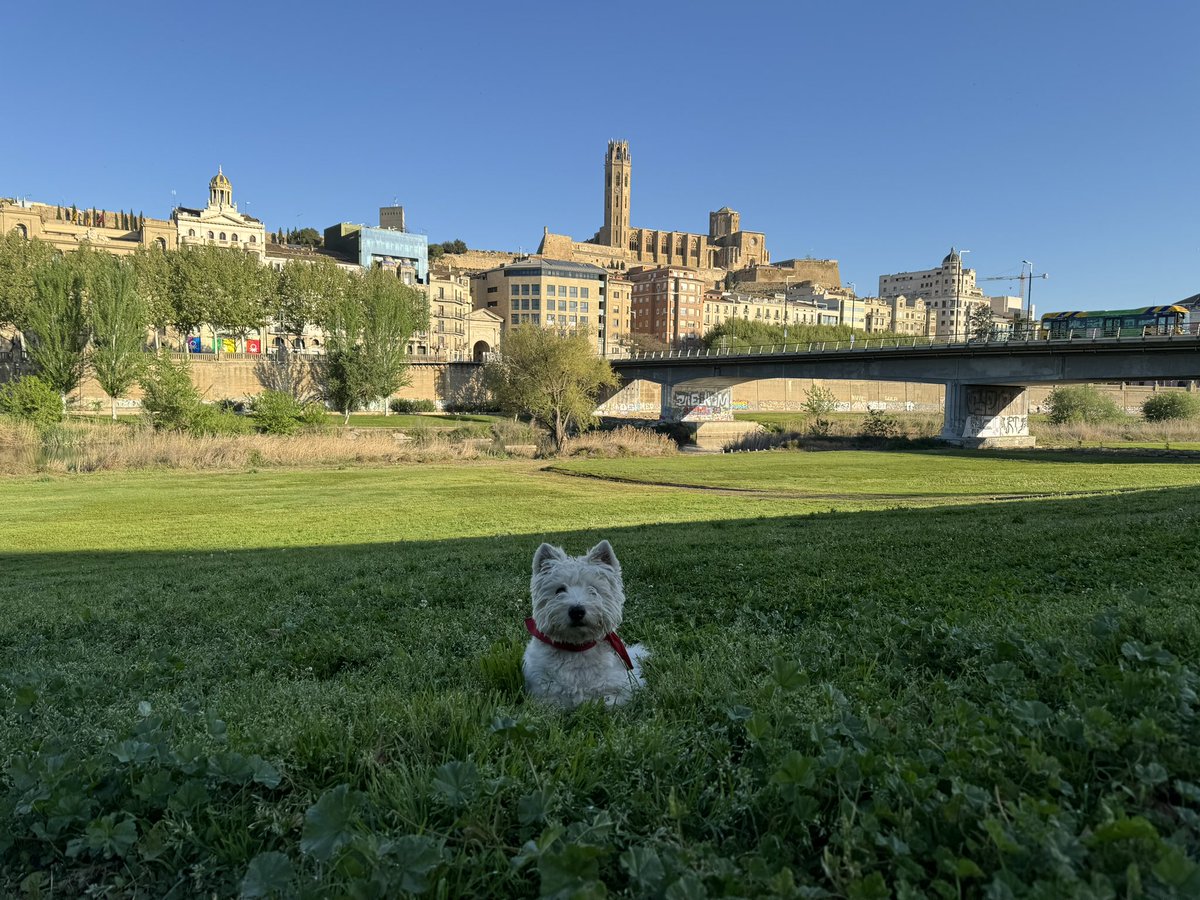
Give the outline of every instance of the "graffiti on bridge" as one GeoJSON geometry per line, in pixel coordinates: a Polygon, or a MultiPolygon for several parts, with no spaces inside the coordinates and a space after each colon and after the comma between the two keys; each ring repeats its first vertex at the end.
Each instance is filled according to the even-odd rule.
{"type": "Polygon", "coordinates": [[[732,390],[728,388],[714,390],[672,390],[670,401],[669,418],[678,421],[732,421],[732,390]]]}

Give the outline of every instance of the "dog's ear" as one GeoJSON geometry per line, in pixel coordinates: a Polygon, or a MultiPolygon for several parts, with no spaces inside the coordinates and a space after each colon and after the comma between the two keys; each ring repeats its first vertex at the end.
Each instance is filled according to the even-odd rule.
{"type": "Polygon", "coordinates": [[[549,562],[565,559],[566,555],[562,549],[551,545],[547,543],[542,543],[534,554],[532,568],[535,575],[549,562]]]}
{"type": "Polygon", "coordinates": [[[620,565],[611,544],[607,540],[603,540],[592,548],[587,555],[588,561],[605,565],[617,571],[620,571],[620,565]]]}

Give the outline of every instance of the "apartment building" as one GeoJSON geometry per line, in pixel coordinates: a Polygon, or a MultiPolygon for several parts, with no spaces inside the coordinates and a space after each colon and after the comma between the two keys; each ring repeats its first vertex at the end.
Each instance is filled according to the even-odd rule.
{"type": "Polygon", "coordinates": [[[704,335],[703,317],[705,284],[695,268],[679,266],[663,266],[651,268],[641,267],[629,270],[628,277],[631,287],[631,304],[630,326],[632,333],[648,335],[664,343],[677,346],[699,341],[704,335]]]}
{"type": "Polygon", "coordinates": [[[474,309],[486,309],[501,317],[504,330],[529,325],[586,334],[596,351],[603,352],[603,327],[605,291],[608,275],[604,269],[593,265],[541,257],[531,257],[517,260],[477,274],[471,277],[471,293],[474,309]]]}

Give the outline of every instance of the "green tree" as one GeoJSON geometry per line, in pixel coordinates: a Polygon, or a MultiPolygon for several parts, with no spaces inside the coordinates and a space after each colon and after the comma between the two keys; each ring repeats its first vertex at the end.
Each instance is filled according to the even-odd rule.
{"type": "Polygon", "coordinates": [[[321,312],[320,323],[326,335],[326,351],[316,367],[317,382],[326,401],[349,421],[349,414],[374,400],[387,397],[403,384],[407,365],[405,347],[411,332],[428,327],[428,305],[424,295],[403,284],[389,271],[377,267],[351,280],[349,289],[321,312]]]}
{"type": "Polygon", "coordinates": [[[39,376],[58,392],[65,408],[67,394],[77,386],[85,374],[88,336],[84,299],[90,257],[82,249],[71,258],[55,257],[34,272],[34,298],[19,324],[26,337],[28,353],[38,370],[39,376]]]}
{"type": "Polygon", "coordinates": [[[973,305],[969,313],[967,323],[968,336],[976,340],[987,340],[992,336],[994,327],[993,316],[990,306],[986,303],[978,303],[973,305]]]}
{"type": "Polygon", "coordinates": [[[317,229],[310,227],[305,227],[292,232],[290,238],[289,243],[316,248],[323,246],[323,235],[317,229]]]}
{"type": "Polygon", "coordinates": [[[594,423],[594,412],[601,390],[619,384],[609,362],[595,354],[586,335],[558,332],[536,326],[522,326],[509,331],[506,335],[501,354],[484,366],[484,379],[501,409],[516,414],[524,414],[551,427],[555,449],[560,451],[571,430],[581,430],[594,423]]]}
{"type": "Polygon", "coordinates": [[[161,333],[174,322],[174,299],[175,269],[180,257],[179,253],[167,254],[153,248],[139,247],[130,258],[137,278],[137,292],[145,304],[147,321],[154,329],[155,350],[159,348],[161,333]]]}
{"type": "Polygon", "coordinates": [[[169,323],[186,337],[196,331],[204,324],[243,335],[249,330],[261,327],[275,305],[276,274],[274,270],[261,264],[252,255],[210,246],[191,246],[171,255],[171,263],[169,323]]]}
{"type": "Polygon", "coordinates": [[[311,261],[290,259],[279,273],[275,307],[271,313],[285,333],[301,336],[308,325],[321,320],[325,310],[339,303],[349,289],[352,276],[324,257],[317,257],[311,261]]]}
{"type": "Polygon", "coordinates": [[[1148,421],[1188,420],[1200,417],[1200,396],[1182,391],[1169,391],[1155,394],[1143,403],[1142,410],[1144,418],[1148,421]]]}
{"type": "Polygon", "coordinates": [[[116,402],[136,381],[142,367],[147,324],[147,306],[139,292],[138,275],[133,262],[108,257],[90,281],[88,310],[92,335],[91,365],[97,382],[110,397],[112,419],[117,419],[116,402]]]}
{"type": "Polygon", "coordinates": [[[29,422],[40,427],[52,425],[62,420],[63,414],[62,398],[53,387],[35,375],[29,375],[0,385],[0,413],[29,422]]]}
{"type": "Polygon", "coordinates": [[[153,428],[157,430],[187,432],[199,415],[202,399],[192,380],[190,368],[185,359],[175,363],[167,351],[161,351],[154,355],[142,372],[139,380],[143,391],[142,407],[153,428]]]}
{"type": "MultiPolygon", "coordinates": [[[[740,318],[731,318],[711,329],[702,339],[708,348],[725,348],[733,350],[765,346],[782,346],[785,342],[784,327],[762,321],[740,318]]],[[[847,341],[853,335],[866,336],[864,332],[845,326],[798,324],[790,324],[787,329],[786,344],[829,341],[847,341]]]]}
{"type": "Polygon", "coordinates": [[[1058,387],[1051,391],[1047,399],[1048,418],[1052,424],[1085,423],[1089,424],[1123,419],[1125,415],[1114,400],[1091,385],[1072,385],[1058,387]]]}
{"type": "Polygon", "coordinates": [[[50,261],[54,254],[50,245],[42,241],[25,239],[13,230],[0,237],[0,324],[17,325],[23,321],[35,295],[34,273],[50,261]]]}

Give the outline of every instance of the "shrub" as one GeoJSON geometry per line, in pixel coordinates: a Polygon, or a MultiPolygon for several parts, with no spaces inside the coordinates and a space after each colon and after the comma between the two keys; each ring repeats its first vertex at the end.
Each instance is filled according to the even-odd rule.
{"type": "Polygon", "coordinates": [[[185,432],[190,430],[193,421],[203,407],[202,399],[191,378],[190,367],[186,361],[174,362],[168,352],[164,351],[155,356],[141,377],[140,382],[144,395],[142,405],[147,417],[155,430],[185,432]]]}
{"type": "Polygon", "coordinates": [[[833,412],[836,408],[835,396],[830,388],[814,385],[806,394],[806,398],[802,406],[802,410],[815,417],[823,417],[833,412]]]}
{"type": "Polygon", "coordinates": [[[40,427],[52,425],[61,421],[63,417],[63,403],[61,395],[51,386],[39,377],[30,375],[0,386],[0,412],[31,423],[40,427]]]}
{"type": "Polygon", "coordinates": [[[1153,395],[1145,401],[1142,408],[1143,417],[1148,421],[1155,422],[1173,420],[1184,420],[1200,417],[1200,396],[1189,393],[1175,391],[1153,395]]]}
{"type": "Polygon", "coordinates": [[[201,402],[190,414],[185,430],[189,434],[195,436],[218,436],[248,434],[254,430],[248,419],[229,408],[219,405],[209,405],[201,402]]]}
{"type": "Polygon", "coordinates": [[[324,409],[317,403],[301,403],[289,394],[268,389],[252,400],[250,413],[255,428],[262,433],[277,435],[291,435],[304,428],[320,427],[324,424],[326,416],[324,409]]]}
{"type": "Polygon", "coordinates": [[[1053,424],[1078,423],[1093,423],[1117,420],[1123,418],[1124,414],[1113,399],[1090,385],[1056,387],[1048,396],[1047,403],[1049,421],[1053,424]]]}
{"type": "Polygon", "coordinates": [[[890,416],[879,410],[868,410],[867,416],[863,423],[862,432],[863,436],[879,439],[888,439],[899,435],[899,427],[894,417],[890,416]]]}
{"type": "Polygon", "coordinates": [[[396,398],[391,400],[389,405],[392,412],[403,414],[437,412],[437,406],[433,401],[426,399],[419,399],[417,400],[396,398]]]}

